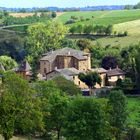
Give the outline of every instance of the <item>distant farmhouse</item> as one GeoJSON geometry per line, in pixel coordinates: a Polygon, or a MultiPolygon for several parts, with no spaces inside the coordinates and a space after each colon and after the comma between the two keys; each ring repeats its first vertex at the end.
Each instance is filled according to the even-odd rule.
{"type": "Polygon", "coordinates": [[[96,72],[101,76],[102,81],[101,85],[96,84],[96,88],[100,88],[106,86],[106,80],[109,85],[107,86],[114,86],[116,85],[116,81],[120,78],[120,79],[124,79],[125,77],[125,72],[118,68],[114,69],[106,70],[102,68],[95,68],[97,69],[91,68],[91,60],[90,53],[86,53],[82,51],[77,50],[70,48],[63,48],[53,51],[51,51],[45,54],[44,53],[42,57],[40,60],[40,67],[39,71],[42,76],[45,77],[46,80],[49,80],[54,78],[58,76],[63,76],[67,79],[72,81],[78,86],[82,89],[88,88],[78,77],[79,73],[96,72]]]}

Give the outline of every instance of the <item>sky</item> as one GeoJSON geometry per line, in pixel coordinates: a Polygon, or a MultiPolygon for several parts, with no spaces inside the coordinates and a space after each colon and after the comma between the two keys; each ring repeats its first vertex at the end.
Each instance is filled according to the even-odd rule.
{"type": "Polygon", "coordinates": [[[13,8],[18,7],[16,8],[20,7],[21,9],[21,7],[25,8],[36,7],[48,7],[52,6],[61,7],[82,7],[89,6],[106,5],[122,5],[131,4],[135,4],[139,2],[140,2],[140,0],[0,0],[0,7],[8,7],[13,8]]]}

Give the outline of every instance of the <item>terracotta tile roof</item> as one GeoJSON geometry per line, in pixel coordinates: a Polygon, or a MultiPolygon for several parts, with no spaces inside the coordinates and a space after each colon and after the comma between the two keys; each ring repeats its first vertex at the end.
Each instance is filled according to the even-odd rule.
{"type": "Polygon", "coordinates": [[[126,73],[122,70],[119,68],[115,68],[117,69],[111,69],[107,71],[107,76],[114,76],[125,75],[126,73]]]}
{"type": "Polygon", "coordinates": [[[42,55],[44,56],[40,59],[41,61],[46,60],[50,61],[50,62],[54,61],[57,56],[72,56],[80,60],[82,60],[87,59],[85,55],[89,53],[86,53],[79,50],[77,50],[70,48],[66,47],[66,48],[59,49],[54,51],[49,52],[45,54],[42,55]]]}

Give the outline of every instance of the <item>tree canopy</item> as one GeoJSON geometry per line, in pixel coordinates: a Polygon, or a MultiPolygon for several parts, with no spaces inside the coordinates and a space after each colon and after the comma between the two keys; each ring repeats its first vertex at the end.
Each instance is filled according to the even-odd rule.
{"type": "Polygon", "coordinates": [[[124,129],[126,121],[127,116],[126,109],[126,98],[121,90],[113,90],[115,91],[111,91],[109,97],[109,102],[108,100],[109,107],[110,105],[112,109],[110,111],[110,123],[113,128],[115,128],[116,132],[114,132],[115,134],[116,140],[120,140],[120,137],[123,129],[124,129]]]}
{"type": "Polygon", "coordinates": [[[3,82],[2,83],[0,91],[0,109],[1,113],[0,120],[0,132],[6,140],[8,140],[12,137],[14,133],[29,134],[30,134],[34,133],[37,129],[40,130],[43,128],[42,115],[42,113],[40,109],[40,103],[38,99],[39,98],[35,98],[35,91],[28,85],[27,81],[24,80],[14,73],[12,72],[7,72],[3,74],[4,78],[3,82]]]}
{"type": "Polygon", "coordinates": [[[10,70],[18,66],[17,62],[15,60],[8,56],[0,56],[0,62],[4,67],[6,70],[10,70]]]}
{"type": "Polygon", "coordinates": [[[101,79],[100,75],[96,72],[90,72],[86,74],[82,73],[80,73],[79,76],[80,80],[84,82],[89,88],[94,88],[96,84],[96,83],[101,84],[101,79]]]}
{"type": "Polygon", "coordinates": [[[102,108],[100,104],[91,98],[84,98],[81,97],[73,99],[69,105],[66,122],[65,131],[66,131],[65,134],[68,139],[69,140],[82,140],[80,139],[89,140],[108,140],[110,136],[109,135],[106,121],[105,116],[105,112],[100,108],[102,108]]]}
{"type": "Polygon", "coordinates": [[[67,28],[62,24],[57,22],[52,22],[50,21],[45,24],[46,23],[39,23],[29,26],[28,31],[27,29],[28,38],[27,36],[28,48],[27,46],[28,53],[30,56],[31,57],[37,57],[43,53],[45,53],[50,50],[61,48],[61,42],[67,32],[67,28]]]}

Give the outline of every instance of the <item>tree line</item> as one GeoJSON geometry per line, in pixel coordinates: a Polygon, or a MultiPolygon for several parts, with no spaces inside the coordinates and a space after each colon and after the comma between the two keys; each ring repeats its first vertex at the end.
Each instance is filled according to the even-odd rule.
{"type": "Polygon", "coordinates": [[[5,11],[1,11],[0,14],[0,18],[3,19],[2,25],[3,24],[5,26],[17,24],[28,24],[40,22],[46,22],[46,21],[56,17],[56,15],[57,17],[56,12],[44,12],[38,13],[36,12],[32,15],[34,16],[20,17],[16,17],[10,16],[10,15],[9,13],[5,11]]]}
{"type": "Polygon", "coordinates": [[[101,25],[95,25],[97,26],[89,25],[85,25],[80,24],[70,27],[69,32],[72,34],[78,34],[76,33],[81,34],[90,34],[105,35],[111,35],[113,31],[113,26],[111,25],[106,26],[108,27],[101,25]]]}
{"type": "Polygon", "coordinates": [[[102,25],[94,25],[96,26],[92,25],[88,25],[78,24],[76,25],[72,25],[74,26],[70,27],[69,32],[72,34],[79,34],[94,35],[103,35],[107,36],[114,35],[119,37],[123,37],[128,35],[128,32],[126,31],[122,32],[124,33],[118,32],[118,33],[115,31],[113,31],[113,25],[104,26],[102,25]]]}
{"type": "Polygon", "coordinates": [[[140,9],[140,2],[136,3],[138,4],[132,5],[125,5],[124,9],[128,10],[135,9],[140,9]]]}

